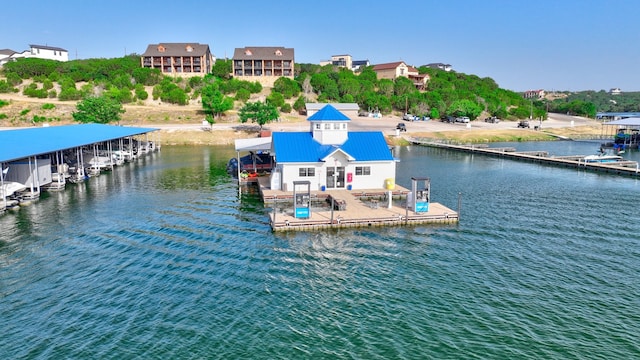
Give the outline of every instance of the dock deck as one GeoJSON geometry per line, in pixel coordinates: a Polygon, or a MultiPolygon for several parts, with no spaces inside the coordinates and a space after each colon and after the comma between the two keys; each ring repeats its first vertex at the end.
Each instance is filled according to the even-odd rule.
{"type": "Polygon", "coordinates": [[[421,145],[465,152],[476,153],[492,156],[502,157],[511,159],[558,166],[602,172],[619,175],[640,176],[640,169],[636,161],[600,162],[584,162],[584,155],[558,156],[549,156],[547,152],[543,151],[529,151],[519,152],[504,148],[490,148],[485,146],[471,145],[458,145],[442,143],[419,139],[412,139],[411,142],[416,145],[421,145]]]}
{"type": "Polygon", "coordinates": [[[398,226],[422,224],[451,224],[459,222],[459,213],[441,204],[433,202],[429,204],[429,211],[417,213],[406,207],[406,197],[410,190],[397,185],[392,192],[391,206],[389,206],[388,192],[383,189],[357,190],[337,190],[311,191],[311,201],[317,203],[327,203],[325,207],[312,209],[309,218],[295,218],[293,207],[293,193],[279,190],[271,190],[268,186],[268,178],[259,178],[260,193],[266,205],[272,204],[274,210],[269,214],[272,231],[293,231],[316,230],[331,228],[345,228],[383,226],[398,226]],[[335,199],[339,200],[339,205],[335,206],[335,199]],[[333,208],[329,203],[333,197],[333,208]],[[288,205],[278,207],[278,203],[288,205]]]}

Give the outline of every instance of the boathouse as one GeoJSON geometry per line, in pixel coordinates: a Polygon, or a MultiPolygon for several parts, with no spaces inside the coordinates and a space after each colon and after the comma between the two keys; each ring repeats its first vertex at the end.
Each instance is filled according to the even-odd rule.
{"type": "Polygon", "coordinates": [[[327,104],[307,119],[311,130],[307,132],[276,132],[272,134],[271,152],[275,159],[276,166],[271,175],[271,190],[292,191],[294,182],[301,181],[309,181],[311,190],[334,190],[384,189],[390,184],[395,184],[396,163],[382,132],[349,132],[348,127],[351,119],[329,104],[327,104]]]}
{"type": "Polygon", "coordinates": [[[89,175],[98,173],[101,167],[110,168],[118,164],[120,159],[128,161],[135,155],[150,152],[160,147],[151,141],[140,141],[132,137],[152,132],[158,129],[95,124],[49,126],[0,131],[0,210],[7,208],[10,201],[13,203],[38,198],[40,189],[61,190],[67,180],[72,182],[83,180],[89,175]]]}

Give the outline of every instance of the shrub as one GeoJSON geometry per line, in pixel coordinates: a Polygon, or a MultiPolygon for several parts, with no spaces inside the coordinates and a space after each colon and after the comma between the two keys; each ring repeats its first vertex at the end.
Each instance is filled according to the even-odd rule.
{"type": "Polygon", "coordinates": [[[250,91],[246,89],[239,89],[236,94],[235,99],[235,100],[245,102],[250,99],[250,91]]]}
{"type": "Polygon", "coordinates": [[[50,103],[47,103],[43,104],[41,108],[44,110],[48,110],[55,109],[55,105],[50,103]]]}
{"type": "Polygon", "coordinates": [[[292,109],[292,106],[290,104],[286,103],[280,107],[280,111],[284,113],[291,113],[292,109]]]}

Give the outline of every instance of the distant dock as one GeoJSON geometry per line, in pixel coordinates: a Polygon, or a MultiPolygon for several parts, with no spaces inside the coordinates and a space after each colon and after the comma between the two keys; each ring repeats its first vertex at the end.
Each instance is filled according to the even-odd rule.
{"type": "Polygon", "coordinates": [[[393,191],[391,201],[388,197],[388,192],[383,189],[363,190],[337,190],[311,191],[311,204],[322,205],[313,207],[308,218],[298,218],[294,216],[293,203],[293,193],[279,190],[270,190],[268,184],[268,177],[259,178],[260,193],[265,203],[273,205],[273,211],[269,214],[270,222],[273,231],[303,231],[329,229],[368,227],[397,226],[424,224],[454,224],[459,222],[459,213],[438,203],[430,203],[427,212],[415,212],[408,208],[406,200],[409,190],[397,185],[393,191]]]}
{"type": "Polygon", "coordinates": [[[640,169],[637,161],[599,162],[588,162],[584,161],[584,155],[557,156],[549,156],[548,152],[544,151],[527,151],[519,152],[512,148],[491,148],[486,145],[458,145],[435,142],[431,140],[427,140],[414,138],[410,140],[413,144],[479,154],[544,164],[569,168],[581,169],[612,174],[636,177],[640,176],[640,169]]]}

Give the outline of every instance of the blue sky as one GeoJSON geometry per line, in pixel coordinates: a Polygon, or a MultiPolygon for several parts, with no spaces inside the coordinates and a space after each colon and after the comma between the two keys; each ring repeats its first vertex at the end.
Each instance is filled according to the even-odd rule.
{"type": "Polygon", "coordinates": [[[319,63],[332,55],[349,54],[356,60],[368,59],[372,64],[401,61],[414,66],[435,62],[450,63],[455,71],[494,79],[500,87],[516,91],[543,89],[550,91],[608,90],[617,87],[625,91],[640,91],[640,34],[637,17],[640,12],[640,0],[549,0],[529,1],[507,0],[437,0],[375,1],[334,0],[316,1],[249,0],[216,2],[189,0],[172,1],[124,0],[101,1],[97,0],[24,0],[4,3],[0,11],[0,47],[20,51],[28,49],[30,44],[57,46],[68,50],[71,59],[120,57],[130,53],[142,54],[148,45],[163,42],[196,42],[208,44],[217,58],[231,57],[235,48],[250,46],[281,46],[294,48],[296,63],[319,63]]]}

